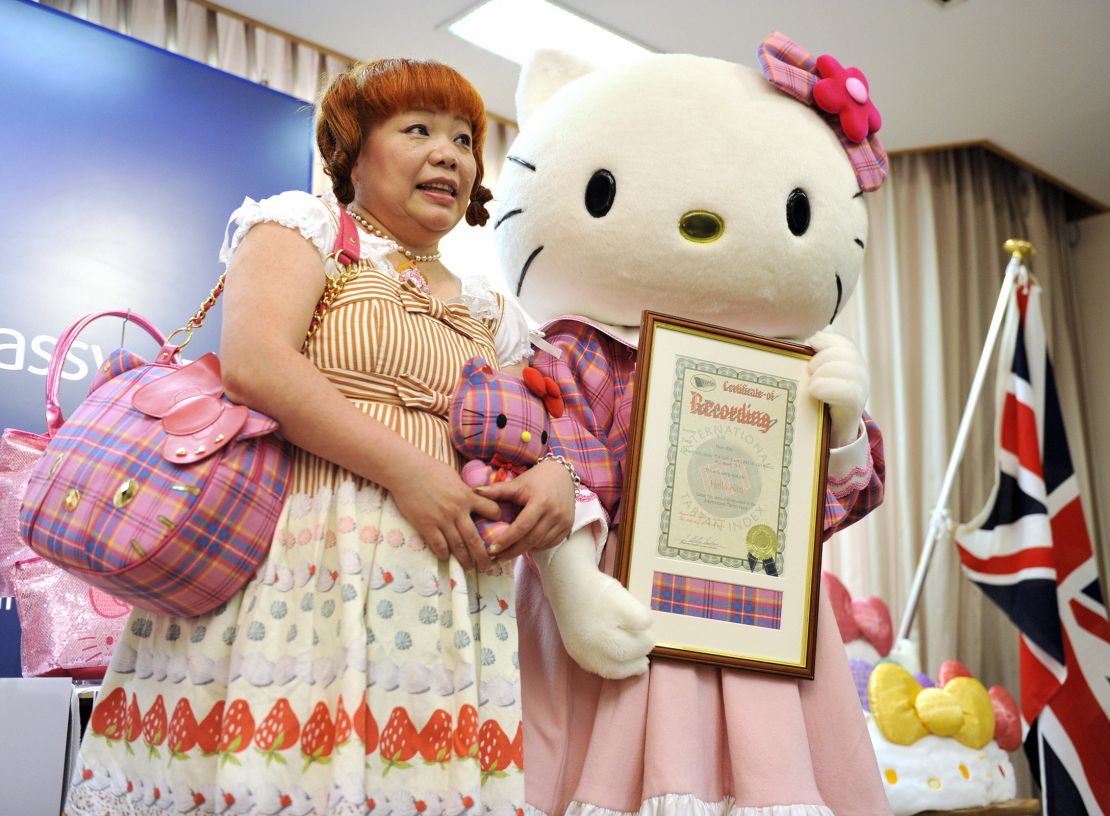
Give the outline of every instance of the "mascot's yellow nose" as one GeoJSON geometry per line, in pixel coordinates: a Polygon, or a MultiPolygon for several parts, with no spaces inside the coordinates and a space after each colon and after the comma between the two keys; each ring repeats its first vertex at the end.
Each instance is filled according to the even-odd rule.
{"type": "Polygon", "coordinates": [[[689,241],[697,243],[710,243],[720,238],[724,231],[724,223],[722,218],[714,212],[695,210],[683,214],[679,221],[679,230],[682,237],[689,241]]]}
{"type": "Polygon", "coordinates": [[[528,431],[522,431],[521,435],[521,439],[524,443],[528,443],[532,438],[532,434],[528,431]]]}

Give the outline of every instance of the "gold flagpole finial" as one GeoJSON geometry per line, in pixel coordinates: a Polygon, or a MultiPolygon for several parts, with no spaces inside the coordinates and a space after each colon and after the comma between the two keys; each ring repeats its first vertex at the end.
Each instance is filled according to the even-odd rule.
{"type": "Polygon", "coordinates": [[[1031,242],[1021,239],[1012,238],[1005,241],[1004,246],[1004,250],[1020,261],[1026,261],[1031,259],[1036,255],[1036,250],[1031,242]]]}

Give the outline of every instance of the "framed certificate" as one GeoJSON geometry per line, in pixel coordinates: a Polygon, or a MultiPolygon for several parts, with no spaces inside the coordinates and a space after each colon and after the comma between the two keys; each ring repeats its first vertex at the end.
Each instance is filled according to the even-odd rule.
{"type": "Polygon", "coordinates": [[[829,429],[827,406],[805,394],[811,348],[651,312],[643,312],[627,471],[625,479],[617,578],[653,612],[657,645],[651,654],[813,679],[829,429]]]}

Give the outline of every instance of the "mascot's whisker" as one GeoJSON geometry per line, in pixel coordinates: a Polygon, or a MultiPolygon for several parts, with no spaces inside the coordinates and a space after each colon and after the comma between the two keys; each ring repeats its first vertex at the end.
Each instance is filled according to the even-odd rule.
{"type": "Polygon", "coordinates": [[[525,262],[522,269],[516,290],[516,294],[519,298],[524,280],[530,266],[538,254],[544,249],[544,245],[539,245],[529,256],[525,262]]]}
{"type": "Polygon", "coordinates": [[[843,285],[839,274],[835,274],[835,277],[837,289],[837,299],[833,314],[829,321],[829,325],[834,321],[839,311],[843,296],[843,285]]]}
{"type": "Polygon", "coordinates": [[[519,208],[508,211],[495,222],[494,228],[495,230],[506,220],[513,216],[521,214],[523,210],[519,208]]]}
{"type": "Polygon", "coordinates": [[[522,166],[534,172],[537,170],[536,166],[525,160],[516,156],[511,155],[507,156],[507,160],[522,166]]]}

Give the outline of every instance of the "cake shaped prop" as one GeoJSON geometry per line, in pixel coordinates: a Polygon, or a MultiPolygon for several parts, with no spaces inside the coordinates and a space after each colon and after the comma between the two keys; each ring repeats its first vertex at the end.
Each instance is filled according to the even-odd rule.
{"type": "Polygon", "coordinates": [[[1012,799],[1016,791],[1014,769],[1007,753],[1021,746],[1020,716],[1015,700],[1005,688],[996,684],[988,690],[958,660],[946,660],[940,665],[935,679],[917,671],[912,659],[891,653],[892,633],[889,609],[879,597],[853,598],[838,578],[827,572],[822,575],[824,589],[831,602],[846,649],[888,800],[896,816],[908,816],[922,811],[958,809],[983,806],[1012,799]]]}

